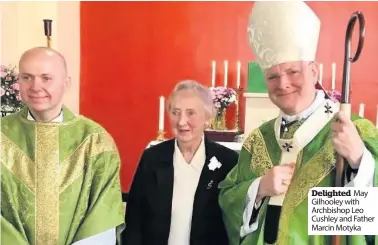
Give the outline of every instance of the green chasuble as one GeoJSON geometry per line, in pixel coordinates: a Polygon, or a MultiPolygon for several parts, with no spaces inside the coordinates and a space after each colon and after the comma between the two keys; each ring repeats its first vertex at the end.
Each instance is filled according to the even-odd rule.
{"type": "Polygon", "coordinates": [[[103,128],[94,122],[84,117],[75,115],[65,107],[63,111],[63,123],[43,123],[27,120],[28,109],[24,107],[21,111],[1,119],[1,244],[8,245],[70,245],[75,242],[117,227],[117,238],[124,225],[124,215],[119,179],[120,159],[116,146],[111,137],[103,128]]]}
{"type": "MultiPolygon", "coordinates": [[[[301,150],[297,159],[296,168],[291,185],[290,185],[283,202],[279,221],[278,236],[275,245],[332,245],[332,236],[308,236],[308,201],[307,197],[309,190],[313,187],[329,187],[334,186],[335,178],[335,165],[336,153],[332,145],[331,136],[331,120],[315,137],[312,141],[301,150]]],[[[259,214],[258,229],[245,237],[240,239],[240,231],[243,221],[243,214],[248,188],[255,179],[267,173],[272,167],[280,162],[281,150],[276,140],[274,126],[276,120],[271,120],[252,132],[243,144],[238,163],[221,184],[220,202],[228,235],[230,241],[229,245],[264,245],[264,225],[267,206],[270,198],[266,198],[262,204],[259,214]]],[[[375,162],[374,187],[378,187],[378,129],[368,120],[353,116],[352,120],[357,127],[367,149],[371,152],[375,162]]],[[[365,236],[342,236],[342,245],[366,245],[365,236]]],[[[378,240],[376,236],[374,244],[378,245],[378,240]]],[[[369,236],[369,240],[375,237],[369,236]]]]}

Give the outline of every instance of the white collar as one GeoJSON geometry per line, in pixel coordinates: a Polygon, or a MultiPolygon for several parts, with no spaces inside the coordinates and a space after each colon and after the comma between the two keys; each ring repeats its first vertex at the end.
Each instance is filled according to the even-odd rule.
{"type": "MultiPolygon", "coordinates": [[[[55,118],[50,121],[50,122],[55,123],[59,123],[63,122],[63,109],[60,114],[55,118]]],[[[35,121],[35,120],[32,115],[29,109],[28,112],[27,119],[31,121],[35,121]]]]}
{"type": "Polygon", "coordinates": [[[316,111],[319,106],[322,106],[325,100],[325,94],[323,90],[317,90],[316,96],[315,99],[311,105],[306,109],[300,113],[296,115],[287,115],[285,114],[281,111],[282,118],[288,123],[298,120],[302,119],[307,118],[316,111]]]}
{"type": "MultiPolygon", "coordinates": [[[[204,136],[203,134],[201,142],[197,150],[194,154],[190,164],[188,165],[192,167],[196,170],[196,171],[201,172],[203,167],[205,163],[206,153],[204,138],[204,136]]],[[[183,162],[185,162],[184,156],[183,155],[180,149],[179,150],[177,139],[175,141],[175,149],[174,153],[176,157],[182,158],[183,162]]]]}

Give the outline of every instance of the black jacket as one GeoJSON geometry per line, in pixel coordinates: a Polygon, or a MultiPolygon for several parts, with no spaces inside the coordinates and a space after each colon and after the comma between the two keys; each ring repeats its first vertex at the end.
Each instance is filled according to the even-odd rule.
{"type": "MultiPolygon", "coordinates": [[[[173,187],[174,170],[173,163],[173,157],[175,146],[175,140],[171,139],[145,150],[138,165],[130,190],[129,197],[126,209],[126,228],[122,235],[122,245],[167,245],[168,241],[170,228],[173,187]]],[[[228,241],[226,232],[222,217],[221,210],[218,203],[218,198],[219,192],[218,185],[236,164],[238,159],[238,153],[219,144],[205,139],[206,161],[201,174],[194,200],[190,241],[190,245],[227,245],[228,241]],[[223,166],[213,171],[208,169],[208,165],[214,155],[223,166]]]]}

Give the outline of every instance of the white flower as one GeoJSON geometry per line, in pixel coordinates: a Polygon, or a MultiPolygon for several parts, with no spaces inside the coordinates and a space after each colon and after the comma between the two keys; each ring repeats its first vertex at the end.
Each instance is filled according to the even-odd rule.
{"type": "Polygon", "coordinates": [[[223,164],[219,162],[215,156],[214,156],[210,159],[210,163],[208,165],[209,170],[215,171],[218,167],[218,170],[222,165],[223,164]]]}
{"type": "Polygon", "coordinates": [[[236,101],[236,97],[233,93],[230,97],[229,101],[230,103],[234,103],[236,101]]]}

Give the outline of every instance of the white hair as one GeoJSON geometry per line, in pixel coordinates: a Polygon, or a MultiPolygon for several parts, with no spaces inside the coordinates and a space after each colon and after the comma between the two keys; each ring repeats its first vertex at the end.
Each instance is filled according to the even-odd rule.
{"type": "Polygon", "coordinates": [[[212,118],[214,117],[216,109],[215,108],[213,100],[212,93],[210,89],[204,86],[193,80],[183,80],[177,84],[171,93],[169,97],[168,106],[167,108],[169,112],[171,108],[171,104],[173,99],[179,91],[184,90],[195,91],[203,103],[204,107],[205,110],[209,117],[212,118]]]}

